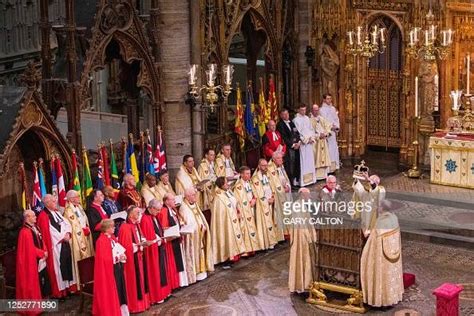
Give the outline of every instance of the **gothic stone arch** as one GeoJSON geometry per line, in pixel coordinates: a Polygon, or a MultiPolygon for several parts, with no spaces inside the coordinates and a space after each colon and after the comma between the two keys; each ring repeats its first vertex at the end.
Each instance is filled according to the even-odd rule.
{"type": "MultiPolygon", "coordinates": [[[[119,44],[121,56],[128,63],[137,60],[141,62],[137,85],[145,90],[151,100],[153,110],[159,109],[160,100],[159,89],[159,80],[158,65],[151,54],[149,43],[145,34],[145,30],[142,22],[131,5],[127,2],[113,4],[103,4],[98,10],[93,31],[90,49],[88,50],[83,72],[80,81],[80,108],[84,109],[89,98],[88,83],[89,74],[94,71],[105,68],[106,49],[112,38],[119,44]]],[[[158,117],[155,110],[154,123],[158,124],[158,120],[161,116],[158,117]]]]}

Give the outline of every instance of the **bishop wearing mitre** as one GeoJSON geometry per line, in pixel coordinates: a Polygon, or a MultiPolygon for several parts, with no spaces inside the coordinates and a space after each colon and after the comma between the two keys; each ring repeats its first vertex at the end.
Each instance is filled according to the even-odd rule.
{"type": "Polygon", "coordinates": [[[72,230],[71,242],[72,256],[75,277],[79,288],[80,283],[77,262],[81,260],[89,257],[94,254],[93,249],[94,249],[92,241],[91,228],[90,230],[88,219],[81,205],[81,199],[79,193],[74,190],[69,190],[66,195],[67,202],[65,207],[63,216],[68,220],[71,226],[72,230]]]}
{"type": "Polygon", "coordinates": [[[319,107],[317,104],[313,104],[312,110],[311,123],[315,132],[316,136],[313,148],[314,150],[314,158],[315,162],[316,176],[317,180],[321,180],[326,178],[328,173],[330,169],[331,161],[329,153],[328,139],[331,135],[331,124],[324,118],[320,115],[319,111],[319,107]]]}
{"type": "Polygon", "coordinates": [[[212,251],[211,238],[209,226],[197,202],[197,191],[192,187],[185,190],[184,199],[182,204],[178,210],[184,222],[183,231],[186,227],[186,231],[183,236],[183,245],[186,264],[186,270],[189,284],[206,279],[208,272],[214,271],[214,265],[212,251]]]}
{"type": "Polygon", "coordinates": [[[238,175],[238,172],[236,171],[235,166],[231,157],[232,149],[231,150],[231,145],[227,143],[222,146],[221,153],[217,156],[216,161],[217,170],[216,168],[216,174],[218,177],[223,176],[229,178],[227,179],[232,178],[238,175]]]}
{"type": "Polygon", "coordinates": [[[268,163],[264,158],[259,160],[258,168],[254,173],[252,180],[252,188],[257,199],[255,216],[256,220],[257,236],[259,243],[259,249],[273,249],[278,242],[278,234],[276,231],[276,226],[274,222],[274,215],[273,210],[275,201],[275,197],[270,182],[268,171],[268,163]]]}
{"type": "Polygon", "coordinates": [[[255,218],[255,208],[257,201],[257,199],[252,188],[251,177],[251,172],[250,168],[246,166],[243,166],[239,169],[240,173],[240,177],[236,182],[234,188],[234,194],[237,201],[237,209],[240,220],[240,224],[245,246],[247,253],[243,255],[252,255],[257,251],[261,250],[259,241],[258,240],[255,218]]]}
{"type": "Polygon", "coordinates": [[[215,195],[211,210],[211,231],[214,260],[215,264],[229,261],[234,262],[239,260],[241,254],[247,252],[244,242],[237,212],[237,201],[233,193],[229,188],[226,177],[217,177],[216,184],[215,195]]]}
{"type": "Polygon", "coordinates": [[[200,191],[204,190],[200,187],[201,178],[198,173],[194,166],[194,158],[190,155],[185,155],[183,158],[183,163],[180,168],[176,176],[175,186],[176,192],[179,195],[184,196],[184,193],[187,188],[195,187],[198,191],[198,204],[202,210],[203,204],[203,197],[200,191]]]}
{"type": "Polygon", "coordinates": [[[274,219],[276,226],[276,232],[278,240],[289,239],[289,235],[287,227],[284,224],[284,209],[286,202],[292,201],[291,186],[289,178],[285,170],[283,155],[281,152],[274,152],[271,160],[268,164],[268,174],[273,192],[275,192],[274,215],[274,219]]]}

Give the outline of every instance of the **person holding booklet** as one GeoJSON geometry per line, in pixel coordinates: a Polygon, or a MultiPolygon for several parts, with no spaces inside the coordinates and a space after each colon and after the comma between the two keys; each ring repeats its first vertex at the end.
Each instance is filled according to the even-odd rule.
{"type": "Polygon", "coordinates": [[[184,246],[184,252],[186,264],[186,273],[190,284],[207,278],[207,271],[214,271],[210,232],[208,224],[197,202],[197,191],[193,188],[189,188],[185,190],[185,197],[181,206],[179,212],[185,224],[181,229],[182,238],[184,246]]]}
{"type": "Polygon", "coordinates": [[[167,274],[168,280],[171,290],[188,285],[188,281],[185,268],[184,256],[179,229],[181,220],[180,219],[176,207],[175,194],[167,193],[163,198],[163,208],[158,212],[157,217],[159,223],[164,230],[163,236],[170,240],[165,243],[166,254],[168,259],[167,263],[167,274]]]}

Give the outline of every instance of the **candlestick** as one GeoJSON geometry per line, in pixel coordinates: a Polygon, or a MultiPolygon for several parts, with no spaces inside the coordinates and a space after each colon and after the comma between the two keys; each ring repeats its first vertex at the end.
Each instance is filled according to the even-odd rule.
{"type": "Polygon", "coordinates": [[[413,46],[414,46],[414,32],[412,29],[409,34],[410,40],[410,44],[408,45],[413,46]]]}
{"type": "Polygon", "coordinates": [[[470,95],[470,53],[468,53],[467,56],[467,89],[466,94],[469,95],[470,95]]]}
{"type": "Polygon", "coordinates": [[[418,115],[418,78],[416,75],[415,80],[415,117],[419,116],[418,115]]]}
{"type": "Polygon", "coordinates": [[[429,34],[428,30],[425,30],[425,46],[429,46],[429,34]]]}
{"type": "Polygon", "coordinates": [[[439,107],[439,77],[437,73],[434,77],[435,89],[435,94],[434,107],[434,111],[438,111],[439,107]]]}
{"type": "Polygon", "coordinates": [[[361,39],[361,34],[362,28],[363,27],[359,26],[357,28],[357,44],[360,45],[362,44],[361,39]]]}
{"type": "Polygon", "coordinates": [[[433,25],[431,25],[431,38],[433,42],[435,39],[435,26],[433,25]]]}
{"type": "Polygon", "coordinates": [[[385,29],[386,28],[381,28],[380,31],[380,38],[382,43],[386,42],[385,41],[384,33],[385,29]]]}
{"type": "Polygon", "coordinates": [[[349,31],[348,34],[349,39],[349,43],[352,47],[353,43],[353,31],[349,31]]]}
{"type": "Polygon", "coordinates": [[[377,33],[374,31],[372,34],[372,44],[373,44],[375,45],[377,41],[377,33]]]}
{"type": "Polygon", "coordinates": [[[442,46],[447,46],[447,32],[443,30],[442,33],[443,36],[441,37],[443,38],[442,42],[442,46]]]}
{"type": "Polygon", "coordinates": [[[414,36],[414,41],[415,43],[418,42],[419,38],[418,37],[418,32],[420,29],[419,27],[415,27],[413,30],[414,36]]]}

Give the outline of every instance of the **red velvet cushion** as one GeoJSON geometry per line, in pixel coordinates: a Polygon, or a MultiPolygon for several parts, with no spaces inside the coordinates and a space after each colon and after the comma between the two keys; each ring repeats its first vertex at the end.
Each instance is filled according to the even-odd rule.
{"type": "Polygon", "coordinates": [[[403,279],[404,287],[405,289],[409,287],[415,283],[415,279],[416,279],[414,274],[407,273],[403,273],[403,279]]]}

